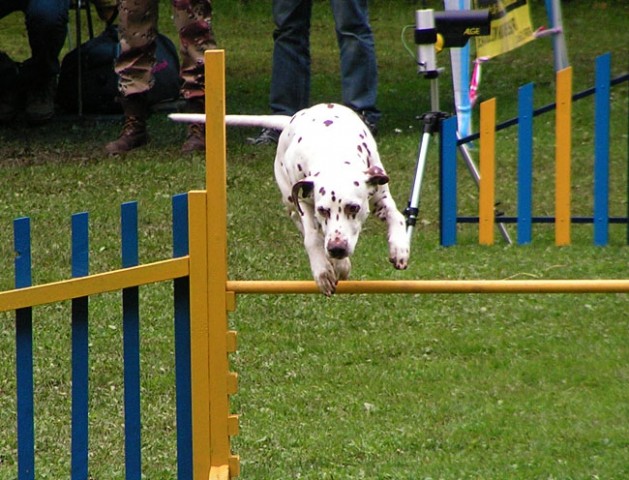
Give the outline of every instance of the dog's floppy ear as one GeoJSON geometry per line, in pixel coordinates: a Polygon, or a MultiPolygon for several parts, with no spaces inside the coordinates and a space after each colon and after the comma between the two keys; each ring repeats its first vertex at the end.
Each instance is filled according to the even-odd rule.
{"type": "Polygon", "coordinates": [[[300,191],[302,192],[301,195],[303,199],[312,195],[314,188],[314,182],[308,179],[304,179],[295,183],[292,188],[291,194],[291,198],[296,207],[296,208],[300,215],[303,215],[303,212],[301,208],[299,203],[299,199],[300,191]]]}
{"type": "Polygon", "coordinates": [[[372,166],[366,171],[367,179],[366,183],[369,185],[383,185],[389,183],[389,178],[385,171],[380,167],[376,166],[372,166]]]}

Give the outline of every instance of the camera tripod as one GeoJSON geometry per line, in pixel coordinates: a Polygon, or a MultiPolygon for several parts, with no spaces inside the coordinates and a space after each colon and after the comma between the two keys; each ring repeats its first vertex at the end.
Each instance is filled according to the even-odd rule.
{"type": "MultiPolygon", "coordinates": [[[[431,111],[420,116],[423,126],[415,169],[415,173],[407,207],[403,212],[406,218],[407,234],[410,240],[418,218],[421,188],[431,137],[441,129],[441,122],[450,116],[440,110],[439,93],[439,70],[436,65],[436,56],[435,51],[436,33],[433,10],[417,10],[416,15],[416,26],[415,39],[418,46],[418,58],[419,73],[430,81],[431,111]]],[[[471,176],[478,188],[480,184],[480,173],[466,146],[462,144],[458,146],[458,151],[463,159],[471,176]]],[[[503,239],[509,244],[513,243],[503,223],[499,223],[498,227],[503,239]]]]}

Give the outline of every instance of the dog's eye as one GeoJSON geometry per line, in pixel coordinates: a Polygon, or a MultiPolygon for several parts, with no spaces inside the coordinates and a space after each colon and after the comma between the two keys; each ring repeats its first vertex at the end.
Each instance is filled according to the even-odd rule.
{"type": "Polygon", "coordinates": [[[318,210],[319,216],[320,214],[323,218],[328,219],[330,218],[330,209],[329,209],[322,207],[318,207],[317,212],[318,210]]]}
{"type": "Polygon", "coordinates": [[[350,216],[351,215],[357,215],[360,210],[360,206],[356,204],[349,204],[345,206],[344,210],[346,215],[350,216]]]}

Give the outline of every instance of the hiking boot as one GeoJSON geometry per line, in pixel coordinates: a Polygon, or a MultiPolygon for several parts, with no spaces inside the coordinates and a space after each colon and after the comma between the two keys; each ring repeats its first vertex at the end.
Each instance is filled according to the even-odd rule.
{"type": "Polygon", "coordinates": [[[247,143],[254,145],[268,145],[277,144],[281,133],[281,131],[279,130],[268,128],[264,128],[261,132],[258,137],[252,138],[247,138],[247,143]]]}
{"type": "Polygon", "coordinates": [[[52,77],[42,82],[38,82],[30,86],[27,91],[26,98],[25,114],[27,123],[33,126],[41,125],[49,121],[54,115],[54,102],[57,84],[57,77],[52,77]]]}
{"type": "Polygon", "coordinates": [[[125,115],[124,124],[120,135],[118,139],[108,143],[105,147],[106,152],[111,155],[116,155],[123,154],[148,143],[147,122],[149,114],[149,108],[147,99],[145,94],[134,94],[127,97],[120,97],[120,103],[122,104],[125,115]]]}
{"type": "Polygon", "coordinates": [[[142,146],[148,143],[148,136],[146,126],[146,118],[135,116],[126,116],[122,130],[118,139],[108,143],[105,147],[106,152],[111,155],[117,155],[126,153],[134,149],[142,146]]]}
{"type": "MultiPolygon", "coordinates": [[[[187,135],[181,149],[182,153],[205,152],[205,125],[194,123],[188,125],[187,135]]],[[[183,109],[187,113],[204,113],[205,109],[204,104],[204,97],[188,98],[183,109]]]]}
{"type": "Polygon", "coordinates": [[[186,139],[183,144],[181,149],[182,153],[205,152],[205,124],[199,124],[193,123],[188,126],[188,131],[186,139]]]}

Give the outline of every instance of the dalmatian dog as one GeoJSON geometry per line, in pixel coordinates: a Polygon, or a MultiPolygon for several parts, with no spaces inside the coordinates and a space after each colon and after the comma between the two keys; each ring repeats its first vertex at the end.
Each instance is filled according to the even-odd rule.
{"type": "Polygon", "coordinates": [[[302,235],[314,279],[322,293],[328,296],[334,294],[338,280],[348,280],[351,269],[351,259],[363,224],[371,211],[388,225],[389,260],[396,269],[407,269],[410,248],[403,215],[399,212],[388,188],[389,179],[382,165],[373,136],[357,114],[347,107],[337,104],[321,104],[296,112],[279,137],[274,167],[276,180],[289,214],[302,235]]]}

